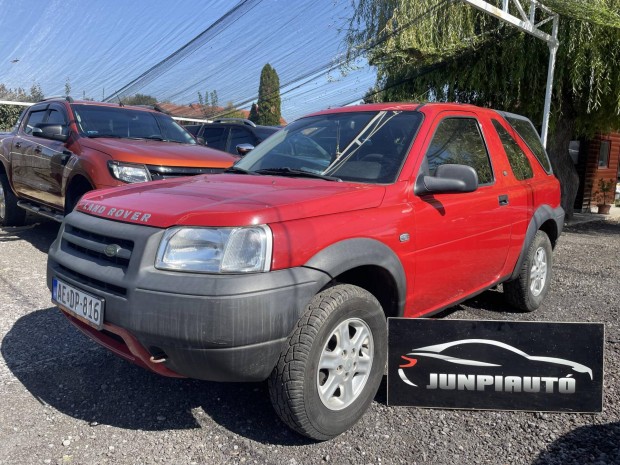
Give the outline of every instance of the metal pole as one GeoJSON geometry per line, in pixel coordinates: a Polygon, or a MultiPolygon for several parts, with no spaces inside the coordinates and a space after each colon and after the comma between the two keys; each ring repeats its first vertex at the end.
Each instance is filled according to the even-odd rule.
{"type": "Polygon", "coordinates": [[[543,146],[547,147],[548,131],[550,115],[550,108],[552,95],[554,72],[557,52],[559,45],[557,38],[558,34],[558,27],[559,19],[556,14],[553,21],[553,29],[552,36],[554,40],[549,43],[550,52],[548,70],[543,117],[541,136],[543,146]]]}

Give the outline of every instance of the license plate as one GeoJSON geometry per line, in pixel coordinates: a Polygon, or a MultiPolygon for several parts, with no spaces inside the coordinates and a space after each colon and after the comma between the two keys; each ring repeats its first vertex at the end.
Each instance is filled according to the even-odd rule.
{"type": "Polygon", "coordinates": [[[52,283],[52,300],[62,308],[86,323],[99,329],[103,329],[103,318],[105,301],[101,298],[84,291],[66,283],[54,277],[52,283]]]}

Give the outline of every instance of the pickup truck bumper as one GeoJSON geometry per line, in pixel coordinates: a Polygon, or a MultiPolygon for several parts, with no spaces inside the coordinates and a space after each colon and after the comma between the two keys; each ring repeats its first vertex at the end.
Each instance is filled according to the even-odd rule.
{"type": "Polygon", "coordinates": [[[301,267],[263,273],[243,275],[218,275],[161,271],[154,268],[155,256],[163,230],[140,225],[120,223],[75,212],[67,216],[49,252],[47,275],[48,288],[52,288],[52,279],[56,278],[105,300],[103,329],[99,330],[84,323],[64,308],[65,315],[88,336],[127,360],[166,376],[181,376],[214,381],[260,381],[267,378],[276,364],[283,345],[307,304],[329,278],[324,272],[301,267]],[[98,251],[112,243],[117,243],[123,248],[132,252],[128,260],[111,259],[98,251]]]}

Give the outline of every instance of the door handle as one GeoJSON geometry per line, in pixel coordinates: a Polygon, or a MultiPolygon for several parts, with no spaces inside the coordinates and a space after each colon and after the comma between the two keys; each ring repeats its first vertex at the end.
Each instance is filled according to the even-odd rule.
{"type": "Polygon", "coordinates": [[[500,195],[498,198],[500,207],[501,206],[504,206],[509,205],[509,200],[508,195],[500,195]]]}
{"type": "Polygon", "coordinates": [[[42,151],[42,150],[41,146],[36,146],[34,150],[35,153],[41,153],[42,151]]]}
{"type": "Polygon", "coordinates": [[[22,142],[18,142],[16,143],[15,144],[15,148],[20,148],[22,144],[20,143],[22,142]]]}

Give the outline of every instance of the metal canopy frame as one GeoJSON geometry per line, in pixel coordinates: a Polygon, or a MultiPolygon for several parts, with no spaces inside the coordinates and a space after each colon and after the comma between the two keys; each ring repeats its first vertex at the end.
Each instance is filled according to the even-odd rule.
{"type": "Polygon", "coordinates": [[[502,8],[497,7],[484,0],[461,0],[464,2],[523,31],[547,43],[550,51],[542,126],[541,137],[543,144],[546,148],[547,143],[551,100],[554,74],[557,51],[559,46],[558,35],[559,15],[536,0],[502,0],[502,8]],[[551,36],[540,29],[540,26],[553,21],[551,36]],[[509,10],[510,3],[516,8],[519,16],[512,15],[509,10]],[[528,14],[522,4],[529,4],[528,14]]]}

